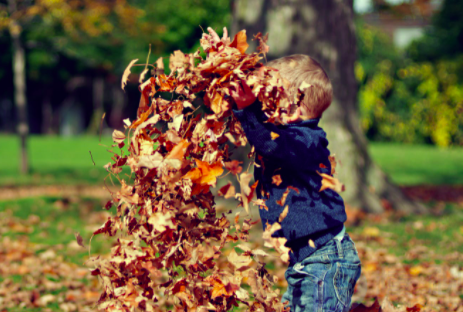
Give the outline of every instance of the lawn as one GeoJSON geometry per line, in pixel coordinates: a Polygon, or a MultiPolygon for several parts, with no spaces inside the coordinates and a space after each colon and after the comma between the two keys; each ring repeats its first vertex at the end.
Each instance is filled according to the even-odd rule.
{"type": "Polygon", "coordinates": [[[55,184],[59,185],[64,184],[96,184],[102,182],[107,173],[102,167],[110,161],[111,154],[107,151],[112,143],[111,137],[102,137],[100,143],[98,137],[89,136],[71,137],[45,136],[31,136],[28,144],[30,165],[31,171],[30,175],[19,175],[19,141],[16,137],[15,136],[0,136],[0,158],[2,161],[0,165],[0,185],[46,185],[55,184]],[[95,163],[95,166],[92,161],[92,156],[95,163]]]}
{"type": "Polygon", "coordinates": [[[400,185],[463,185],[463,147],[440,148],[429,145],[409,145],[394,143],[370,143],[369,148],[372,157],[383,170],[390,175],[393,181],[400,185]]]}
{"type": "MultiPolygon", "coordinates": [[[[29,143],[31,174],[24,176],[18,174],[19,142],[15,136],[0,135],[0,185],[89,184],[101,184],[107,173],[102,167],[110,161],[111,154],[107,151],[112,143],[111,138],[106,136],[99,141],[98,137],[87,136],[73,137],[41,136],[31,136],[29,143]],[[89,151],[91,151],[95,165],[93,163],[89,151]]],[[[443,149],[428,145],[408,145],[392,143],[373,143],[368,146],[373,158],[384,171],[390,175],[393,181],[401,185],[463,185],[463,147],[454,147],[443,149]]]]}

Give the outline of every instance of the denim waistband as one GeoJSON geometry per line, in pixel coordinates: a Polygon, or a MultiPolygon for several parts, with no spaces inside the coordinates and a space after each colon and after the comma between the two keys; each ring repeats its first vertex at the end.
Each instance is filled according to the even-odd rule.
{"type": "Polygon", "coordinates": [[[329,241],[323,246],[317,250],[311,255],[315,257],[320,256],[333,254],[337,254],[339,258],[343,258],[346,251],[351,250],[356,250],[355,246],[353,242],[347,233],[345,233],[341,240],[337,239],[333,239],[329,241]]]}

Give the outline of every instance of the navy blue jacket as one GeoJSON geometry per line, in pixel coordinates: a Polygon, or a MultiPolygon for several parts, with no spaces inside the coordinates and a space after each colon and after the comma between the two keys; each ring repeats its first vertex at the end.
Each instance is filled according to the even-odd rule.
{"type": "Polygon", "coordinates": [[[282,229],[273,236],[285,237],[287,241],[286,246],[291,248],[290,259],[291,264],[301,261],[335,236],[342,230],[346,217],[344,202],[340,195],[329,188],[319,193],[322,177],[316,172],[331,174],[331,165],[328,157],[330,153],[327,147],[328,143],[325,132],[318,125],[319,119],[312,119],[293,124],[277,126],[271,123],[265,123],[266,117],[257,102],[242,110],[234,110],[234,114],[240,122],[250,144],[254,146],[257,154],[254,176],[258,184],[256,191],[258,198],[264,199],[268,209],[259,209],[264,229],[267,223],[271,224],[277,222],[285,206],[289,205],[288,214],[281,224],[282,229]],[[283,206],[277,203],[289,186],[297,188],[299,193],[291,188],[283,206]],[[272,184],[272,177],[276,175],[280,175],[282,181],[280,185],[272,184]],[[271,132],[279,136],[272,141],[271,132]],[[315,249],[309,243],[309,239],[314,242],[315,249]]]}

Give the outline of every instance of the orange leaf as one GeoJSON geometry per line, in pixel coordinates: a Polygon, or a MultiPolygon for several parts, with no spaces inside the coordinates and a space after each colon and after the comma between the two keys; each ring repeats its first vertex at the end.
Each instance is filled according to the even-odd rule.
{"type": "Polygon", "coordinates": [[[243,55],[249,46],[247,43],[247,41],[246,30],[242,30],[236,34],[230,46],[231,47],[238,49],[243,55]]]}
{"type": "Polygon", "coordinates": [[[185,139],[183,139],[173,148],[172,148],[171,152],[167,155],[165,159],[174,159],[183,160],[184,158],[185,153],[190,143],[185,139]]]}
{"type": "Polygon", "coordinates": [[[345,188],[343,184],[339,182],[339,180],[329,175],[321,173],[321,175],[317,170],[317,172],[322,178],[322,183],[321,187],[319,191],[320,192],[328,188],[333,190],[339,193],[345,190],[345,188]]]}
{"type": "Polygon", "coordinates": [[[197,168],[194,168],[187,173],[183,178],[190,178],[193,182],[203,186],[206,185],[215,185],[217,177],[221,175],[223,172],[222,164],[219,161],[211,165],[207,162],[204,162],[200,160],[196,159],[197,168]]]}

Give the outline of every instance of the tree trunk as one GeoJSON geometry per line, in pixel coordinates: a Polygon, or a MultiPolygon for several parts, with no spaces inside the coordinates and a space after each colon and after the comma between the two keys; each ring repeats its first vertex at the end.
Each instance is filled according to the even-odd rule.
{"type": "Polygon", "coordinates": [[[104,77],[97,77],[93,79],[93,106],[94,108],[88,129],[87,130],[88,133],[93,135],[98,133],[101,123],[101,119],[103,115],[104,93],[104,77]]]}
{"type": "MultiPolygon", "coordinates": [[[[21,174],[27,174],[29,170],[27,152],[27,141],[29,129],[28,124],[27,110],[26,89],[25,66],[25,56],[24,47],[21,41],[21,27],[14,19],[9,28],[12,40],[13,54],[13,64],[14,94],[17,113],[18,124],[17,129],[20,140],[20,170],[21,174]]],[[[15,0],[9,0],[9,5],[10,15],[17,10],[15,0]]]]}
{"type": "Polygon", "coordinates": [[[338,161],[337,171],[338,177],[346,186],[346,191],[342,195],[348,205],[361,208],[366,211],[379,213],[384,211],[385,201],[389,202],[394,209],[408,213],[425,211],[423,206],[408,199],[398,187],[389,182],[386,176],[372,161],[367,149],[367,141],[360,127],[357,103],[357,92],[358,88],[354,73],[354,63],[356,59],[356,45],[353,6],[352,0],[326,0],[322,1],[310,0],[274,0],[270,1],[260,0],[234,0],[233,5],[233,15],[232,34],[242,29],[247,29],[248,38],[259,32],[269,33],[268,44],[270,48],[268,60],[291,54],[307,54],[319,61],[328,74],[333,84],[334,96],[332,105],[324,114],[320,124],[326,131],[330,143],[329,148],[338,161]]]}

